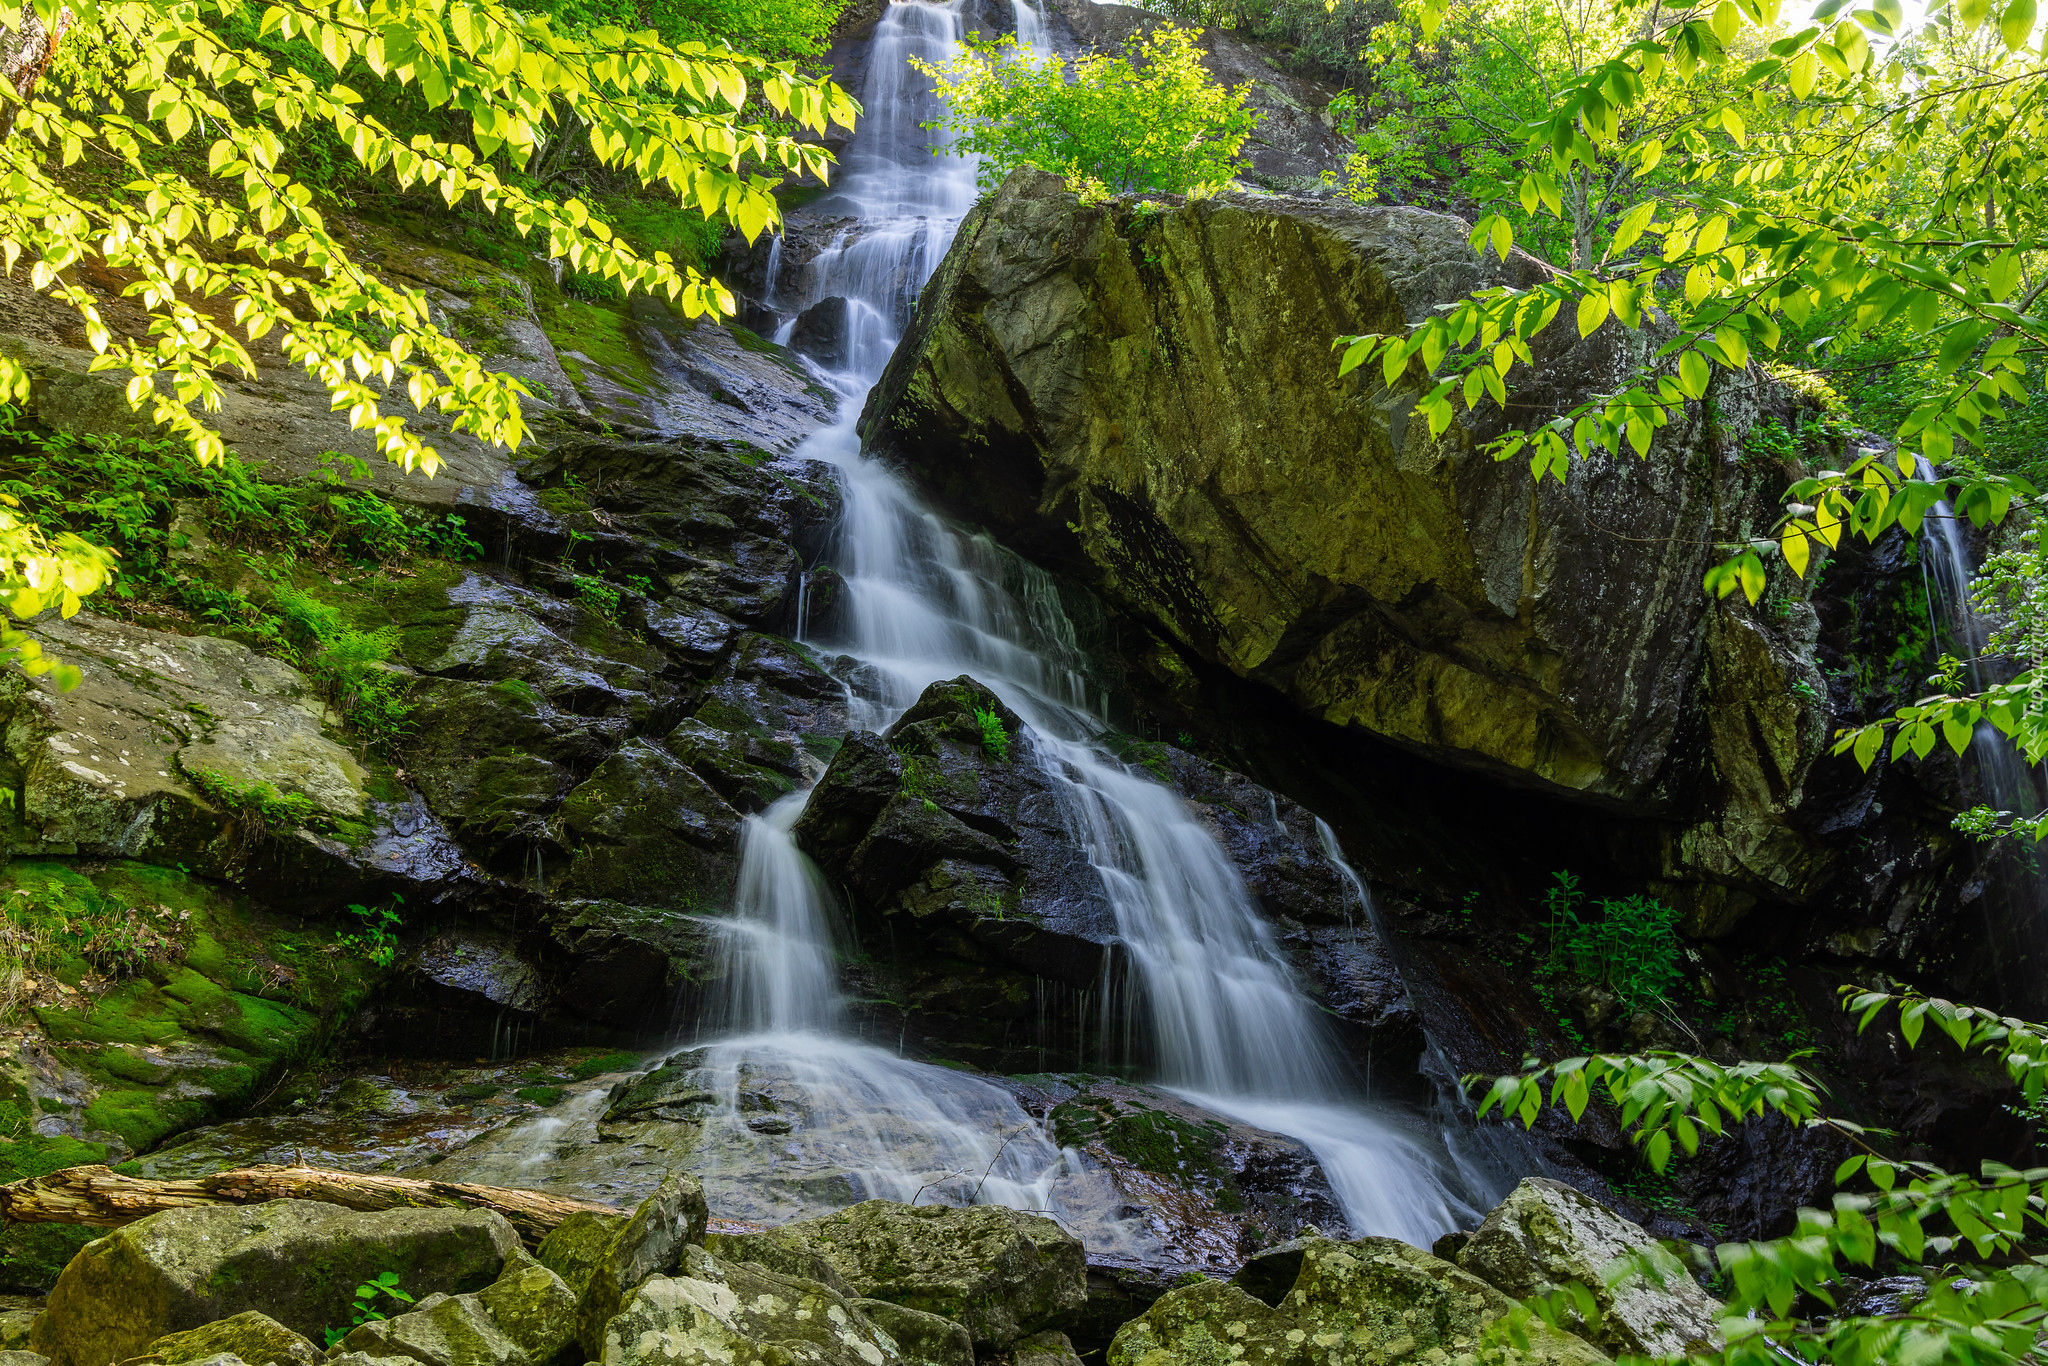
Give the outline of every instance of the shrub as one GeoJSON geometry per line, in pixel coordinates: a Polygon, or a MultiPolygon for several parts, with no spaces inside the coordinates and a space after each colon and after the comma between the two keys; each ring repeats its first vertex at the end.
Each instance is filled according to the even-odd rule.
{"type": "Polygon", "coordinates": [[[1195,42],[1198,31],[1164,24],[1148,35],[1132,35],[1121,54],[1086,56],[1068,65],[1056,56],[1040,59],[1007,36],[996,44],[972,44],[946,68],[912,60],[935,81],[948,106],[944,119],[929,126],[956,134],[953,150],[980,156],[982,184],[994,185],[1018,166],[1030,165],[1064,177],[1071,188],[1091,199],[1124,193],[1212,194],[1243,168],[1240,150],[1260,115],[1244,105],[1250,85],[1228,89],[1211,80],[1195,42]]]}

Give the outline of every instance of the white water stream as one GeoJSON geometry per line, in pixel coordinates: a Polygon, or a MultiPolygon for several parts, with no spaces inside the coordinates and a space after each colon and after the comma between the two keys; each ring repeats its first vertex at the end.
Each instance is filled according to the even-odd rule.
{"type": "MultiPolygon", "coordinates": [[[[972,163],[926,151],[930,94],[906,81],[907,55],[943,56],[959,24],[952,6],[892,3],[875,43],[864,101],[867,114],[837,197],[858,222],[807,266],[799,286],[804,301],[839,295],[850,302],[849,366],[830,378],[842,394],[842,420],[798,452],[838,468],[845,508],[830,559],[845,583],[845,635],[820,643],[869,665],[853,701],[856,724],[881,731],[931,683],[968,673],[995,691],[1032,727],[1020,749],[1063,789],[1068,823],[1103,879],[1158,1061],[1158,1082],[1219,1113],[1300,1139],[1316,1152],[1354,1229],[1424,1243],[1470,1215],[1428,1138],[1357,1101],[1344,1059],[1286,964],[1234,866],[1173,790],[1109,757],[1094,741],[1105,729],[1076,635],[1049,577],[939,519],[902,480],[861,453],[853,424],[927,280],[975,196],[972,163]]],[[[786,832],[795,812],[781,807],[751,827],[735,943],[741,945],[740,1021],[768,1031],[830,1027],[829,908],[786,832]]],[[[1019,32],[1030,42],[1041,30],[1035,11],[1018,3],[1019,32]]],[[[934,1080],[922,1069],[899,1074],[913,1088],[934,1080]]]]}
{"type": "MultiPolygon", "coordinates": [[[[850,702],[855,725],[882,731],[931,683],[968,673],[998,693],[1031,727],[1016,747],[1062,791],[1067,824],[1103,879],[1157,1065],[1157,1082],[1218,1113],[1302,1140],[1318,1156],[1354,1232],[1393,1235],[1421,1245],[1476,1216],[1437,1132],[1413,1117],[1379,1113],[1363,1102],[1343,1056],[1287,965],[1232,862],[1173,790],[1113,759],[1099,745],[1102,699],[1051,578],[994,545],[946,524],[899,478],[861,453],[853,423],[975,194],[973,164],[929,151],[933,98],[907,58],[946,62],[957,49],[960,21],[955,5],[894,0],[876,30],[862,97],[866,112],[837,190],[806,213],[853,220],[817,258],[773,281],[774,303],[788,313],[834,295],[849,300],[848,366],[828,379],[841,394],[841,420],[797,452],[837,467],[845,508],[829,560],[845,581],[844,635],[814,643],[864,664],[850,702]]],[[[831,894],[789,834],[807,794],[796,793],[746,824],[736,907],[722,928],[730,973],[715,1041],[699,1054],[705,1091],[720,1098],[692,1158],[716,1214],[775,1222],[871,1197],[995,1203],[1050,1211],[1099,1250],[1142,1252],[1106,1176],[1053,1144],[1003,1087],[852,1039],[837,983],[831,894]]],[[[1026,0],[1013,0],[1027,42],[1043,32],[1026,0]]]]}

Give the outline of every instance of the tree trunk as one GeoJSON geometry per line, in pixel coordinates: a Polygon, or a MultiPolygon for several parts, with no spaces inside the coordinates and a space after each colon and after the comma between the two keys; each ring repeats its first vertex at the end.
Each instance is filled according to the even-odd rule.
{"type": "Polygon", "coordinates": [[[9,1223],[66,1223],[112,1228],[170,1209],[195,1206],[252,1204],[281,1199],[317,1200],[364,1212],[400,1208],[481,1208],[495,1210],[510,1220],[526,1243],[533,1246],[568,1216],[578,1212],[621,1213],[614,1207],[527,1190],[361,1174],[299,1166],[258,1165],[187,1180],[151,1180],[117,1174],[105,1166],[90,1165],[70,1168],[0,1186],[0,1218],[9,1223]]]}
{"type": "MultiPolygon", "coordinates": [[[[36,85],[48,67],[73,19],[71,9],[60,10],[53,28],[44,26],[32,5],[24,5],[18,28],[0,31],[0,72],[13,86],[23,101],[32,98],[36,85]]],[[[11,129],[19,106],[12,102],[0,103],[0,138],[4,138],[11,129]]]]}

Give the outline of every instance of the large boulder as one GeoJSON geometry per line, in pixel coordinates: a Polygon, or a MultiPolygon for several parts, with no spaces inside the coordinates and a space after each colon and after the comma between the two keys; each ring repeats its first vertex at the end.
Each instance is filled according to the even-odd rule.
{"type": "Polygon", "coordinates": [[[1635,1224],[1616,1215],[1580,1191],[1551,1179],[1533,1177],[1524,1179],[1490,1214],[1457,1256],[1458,1264],[1514,1298],[1530,1298],[1576,1282],[1591,1292],[1600,1317],[1582,1334],[1611,1352],[1639,1355],[1678,1355],[1720,1347],[1720,1304],[1702,1290],[1680,1261],[1635,1224]],[[1624,1258],[1645,1262],[1648,1269],[1614,1280],[1624,1258]]]}
{"type": "Polygon", "coordinates": [[[601,1261],[629,1217],[592,1211],[579,1211],[570,1215],[548,1233],[536,1249],[535,1255],[542,1264],[558,1276],[580,1298],[601,1261]]]}
{"type": "Polygon", "coordinates": [[[1535,1320],[1527,1324],[1527,1347],[1488,1338],[1487,1330],[1515,1307],[1505,1295],[1458,1267],[1394,1239],[1368,1238],[1345,1244],[1316,1238],[1305,1245],[1296,1281],[1277,1306],[1270,1306],[1233,1283],[1206,1281],[1170,1292],[1119,1331],[1108,1353],[1109,1366],[1198,1366],[1227,1361],[1248,1366],[1387,1366],[1414,1361],[1454,1361],[1475,1366],[1597,1366],[1609,1358],[1579,1338],[1535,1320]]]}
{"type": "Polygon", "coordinates": [[[425,1366],[564,1366],[581,1359],[576,1337],[578,1298],[553,1271],[522,1253],[513,1259],[497,1282],[473,1294],[429,1296],[412,1312],[361,1324],[340,1341],[339,1350],[377,1357],[408,1358],[425,1366]]]}
{"type": "MultiPolygon", "coordinates": [[[[1698,589],[1714,541],[1754,494],[1720,445],[1776,393],[1728,379],[1716,392],[1718,419],[1673,423],[1649,452],[1575,462],[1567,483],[1533,483],[1525,463],[1497,463],[1483,446],[1500,431],[1498,410],[1484,409],[1437,438],[1411,417],[1423,380],[1406,375],[1389,387],[1375,365],[1339,379],[1330,339],[1355,332],[1400,332],[1478,287],[1534,285],[1548,268],[1517,250],[1503,260],[1471,249],[1465,222],[1414,208],[1229,195],[1177,205],[1131,200],[1085,205],[1053,177],[1020,170],[968,217],[861,420],[863,437],[880,455],[909,467],[948,509],[989,526],[1038,561],[1073,571],[1185,650],[1276,689],[1306,712],[1465,766],[1639,812],[1670,807],[1673,750],[1688,743],[1711,621],[1725,610],[1698,589]]],[[[1566,325],[1540,338],[1538,364],[1510,375],[1516,413],[1536,417],[1618,382],[1641,353],[1638,338],[1614,326],[1583,341],[1566,325]]],[[[1823,718],[1806,706],[1765,761],[1783,798],[1823,743],[1823,718]]],[[[1788,645],[1766,645],[1784,662],[1817,693],[1823,681],[1788,645]]]]}
{"type": "Polygon", "coordinates": [[[649,1277],[675,1269],[688,1245],[704,1243],[709,1213],[701,1185],[687,1174],[672,1171],[616,1232],[592,1266],[578,1306],[578,1334],[588,1356],[598,1356],[606,1323],[616,1314],[626,1296],[649,1277]]]}
{"type": "Polygon", "coordinates": [[[727,1258],[760,1261],[756,1248],[774,1243],[819,1255],[863,1298],[880,1299],[954,1320],[967,1327],[977,1352],[1001,1351],[1031,1333],[1064,1327],[1079,1313],[1088,1295],[1083,1245],[1050,1220],[999,1206],[912,1206],[879,1200],[865,1202],[827,1216],[753,1234],[724,1236],[720,1244],[727,1258]]]}
{"type": "Polygon", "coordinates": [[[596,1357],[601,1366],[697,1366],[708,1361],[757,1366],[796,1361],[813,1366],[887,1366],[907,1360],[894,1341],[839,1293],[822,1284],[728,1262],[692,1246],[675,1276],[654,1276],[629,1293],[619,1313],[606,1324],[596,1357]]]}
{"type": "Polygon", "coordinates": [[[401,1288],[418,1298],[437,1293],[460,1295],[491,1285],[520,1250],[519,1236],[507,1219],[493,1211],[429,1209],[358,1212],[312,1201],[285,1200],[249,1206],[196,1207],[162,1212],[114,1231],[86,1246],[60,1276],[33,1334],[34,1345],[58,1366],[103,1366],[138,1354],[159,1338],[255,1309],[308,1339],[351,1320],[356,1286],[390,1271],[401,1288]]]}

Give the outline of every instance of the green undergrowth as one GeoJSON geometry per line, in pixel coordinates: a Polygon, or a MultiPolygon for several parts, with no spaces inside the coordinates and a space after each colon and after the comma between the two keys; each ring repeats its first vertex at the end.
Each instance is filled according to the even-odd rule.
{"type": "Polygon", "coordinates": [[[314,682],[364,753],[389,757],[410,728],[404,678],[390,669],[399,638],[387,625],[362,622],[350,599],[373,602],[388,595],[388,586],[431,569],[476,558],[482,550],[458,514],[408,508],[352,483],[368,474],[362,461],[335,455],[324,476],[289,485],[264,484],[255,467],[232,456],[209,470],[197,466],[183,448],[168,441],[44,432],[25,425],[16,410],[0,408],[0,489],[50,531],[71,531],[120,552],[119,572],[111,590],[94,598],[93,609],[162,630],[229,637],[298,667],[314,682]]]}
{"type": "MultiPolygon", "coordinates": [[[[54,1075],[71,1080],[48,1090],[49,1067],[31,1067],[23,1054],[0,1055],[0,1182],[118,1156],[110,1142],[129,1152],[144,1151],[174,1134],[249,1108],[293,1065],[315,1053],[332,1025],[364,996],[373,974],[363,962],[332,950],[332,928],[291,923],[266,913],[231,889],[173,868],[133,862],[86,863],[17,859],[0,871],[0,972],[7,1017],[39,1026],[54,1075]]],[[[42,1292],[93,1231],[54,1225],[0,1231],[0,1288],[42,1292]]]]}

